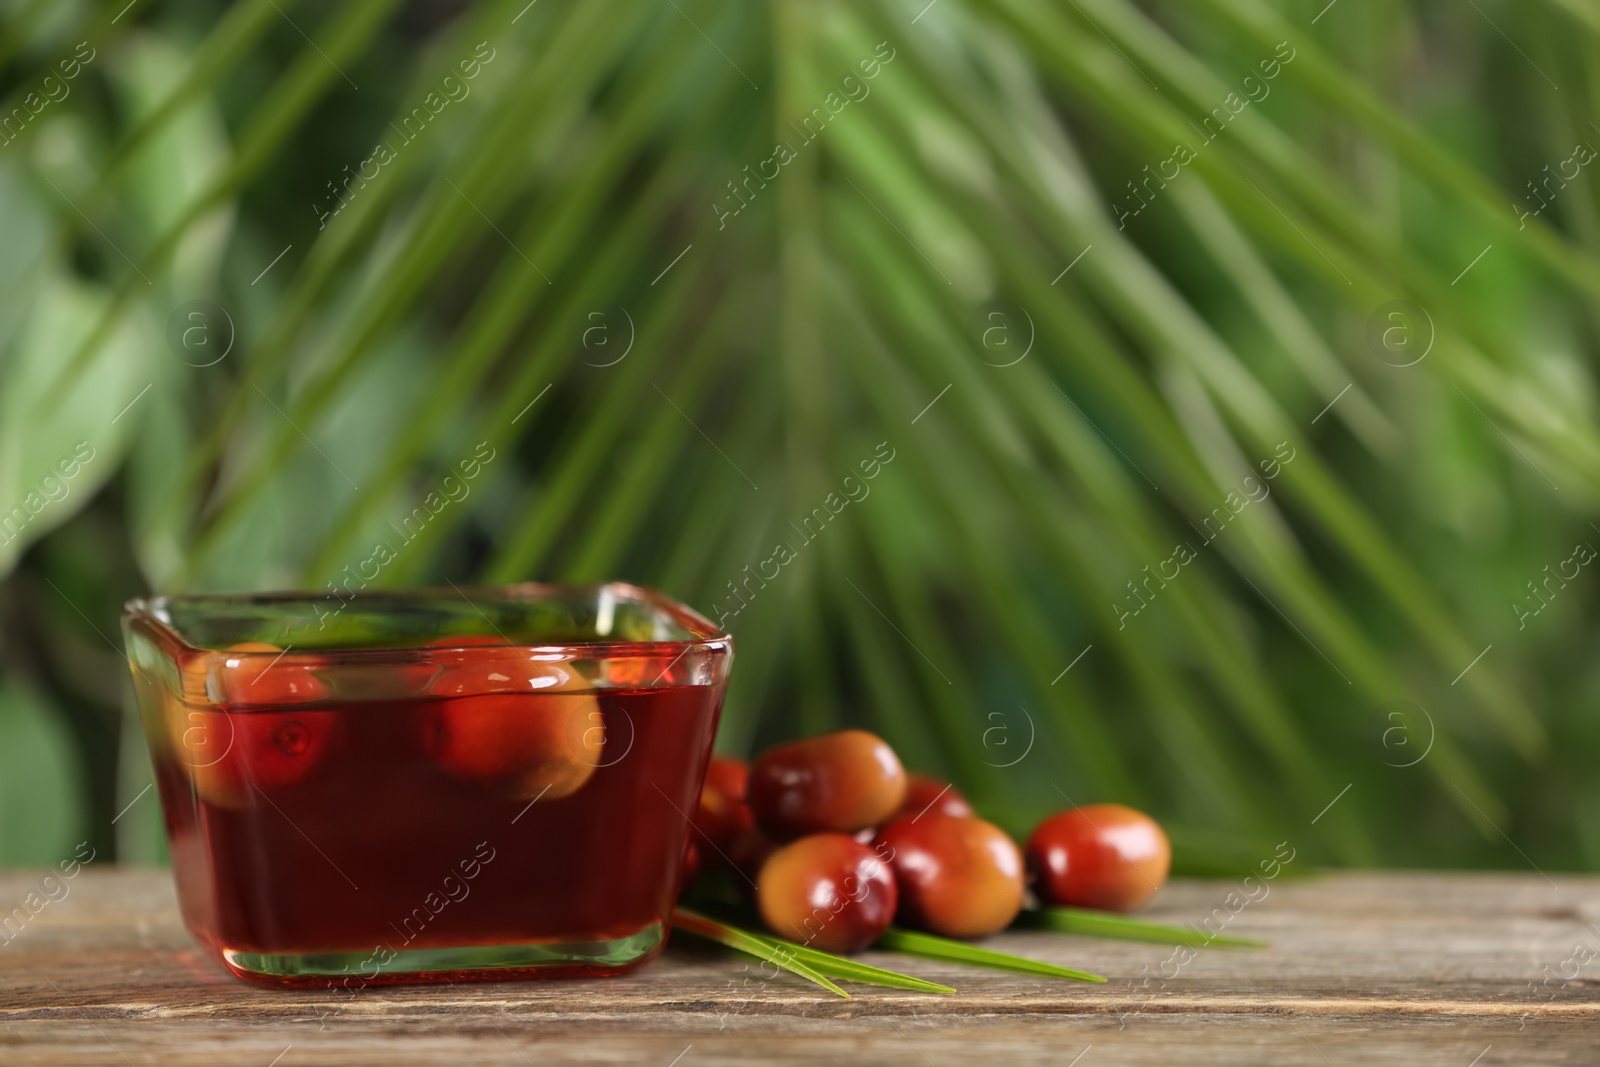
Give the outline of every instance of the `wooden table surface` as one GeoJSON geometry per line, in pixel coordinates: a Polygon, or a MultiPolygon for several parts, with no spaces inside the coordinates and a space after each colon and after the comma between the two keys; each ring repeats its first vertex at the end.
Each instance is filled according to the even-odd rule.
{"type": "MultiPolygon", "coordinates": [[[[288,1067],[316,1064],[640,1064],[658,1067],[802,1063],[951,1065],[1012,1064],[1433,1064],[1456,1066],[1600,1062],[1600,877],[1567,875],[1441,874],[1337,874],[1270,884],[1268,895],[1239,909],[1225,932],[1271,939],[1267,951],[1202,950],[1188,962],[1164,946],[1020,932],[994,938],[996,947],[1102,973],[1111,981],[1094,986],[873,954],[865,958],[959,987],[946,998],[854,985],[846,1002],[787,975],[768,981],[740,958],[681,942],[636,974],[613,979],[377,989],[354,996],[255,989],[235,980],[193,945],[181,924],[166,871],[89,868],[0,949],[0,1064],[223,1064],[288,1067]]],[[[1148,915],[1170,922],[1199,921],[1241,887],[1234,883],[1189,881],[1166,888],[1148,915]]],[[[39,876],[12,871],[0,877],[0,901],[7,910],[39,886],[39,876]]]]}

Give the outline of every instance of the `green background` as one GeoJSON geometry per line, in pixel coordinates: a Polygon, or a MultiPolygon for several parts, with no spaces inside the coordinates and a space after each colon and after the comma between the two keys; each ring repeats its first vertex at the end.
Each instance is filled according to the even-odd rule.
{"type": "Polygon", "coordinates": [[[495,457],[373,584],[632,579],[725,618],[740,647],[719,746],[730,753],[852,722],[883,733],[912,767],[947,776],[1014,833],[1068,803],[1116,799],[1150,810],[1171,828],[1182,870],[1246,870],[1286,839],[1315,864],[1571,869],[1600,867],[1592,549],[1600,460],[1595,367],[1600,200],[1587,164],[1600,140],[1600,8],[1588,0],[1458,3],[1343,0],[773,2],[200,2],[4,0],[0,29],[0,508],[23,508],[0,553],[0,864],[49,864],[87,837],[107,858],[161,860],[161,827],[116,631],[120,603],[143,592],[321,588],[370,555],[483,442],[495,457]]]}

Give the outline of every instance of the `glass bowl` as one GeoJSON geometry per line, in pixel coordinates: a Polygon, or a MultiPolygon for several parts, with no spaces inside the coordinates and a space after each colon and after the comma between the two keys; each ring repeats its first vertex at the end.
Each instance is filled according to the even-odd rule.
{"type": "Polygon", "coordinates": [[[697,613],[653,591],[615,583],[585,588],[530,584],[501,588],[138,599],[126,605],[123,626],[142,722],[150,747],[182,913],[189,931],[237,976],[264,984],[355,989],[368,984],[622,973],[661,951],[678,891],[689,828],[712,745],[733,653],[731,638],[697,613]]]}

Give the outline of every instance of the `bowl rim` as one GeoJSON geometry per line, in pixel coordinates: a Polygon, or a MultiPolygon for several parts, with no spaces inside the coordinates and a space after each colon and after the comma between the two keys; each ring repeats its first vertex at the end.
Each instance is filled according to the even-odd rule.
{"type": "MultiPolygon", "coordinates": [[[[506,645],[466,644],[422,644],[375,647],[321,647],[304,649],[302,655],[325,660],[330,657],[373,663],[414,659],[418,654],[452,656],[482,653],[485,648],[504,647],[525,649],[552,660],[651,657],[676,651],[680,657],[696,650],[733,652],[733,636],[689,606],[655,589],[622,581],[595,583],[525,582],[494,586],[434,586],[353,591],[340,599],[344,606],[362,601],[375,605],[399,601],[463,599],[476,610],[473,595],[501,601],[566,598],[610,592],[618,601],[630,600],[663,612],[692,636],[663,640],[601,640],[570,642],[522,643],[506,638],[506,645]]],[[[123,607],[124,625],[146,631],[169,650],[187,656],[223,656],[242,663],[260,659],[299,658],[293,645],[281,651],[214,648],[196,644],[161,614],[168,605],[229,605],[314,603],[327,599],[328,593],[311,591],[270,591],[262,592],[153,595],[130,598],[123,607]]]]}

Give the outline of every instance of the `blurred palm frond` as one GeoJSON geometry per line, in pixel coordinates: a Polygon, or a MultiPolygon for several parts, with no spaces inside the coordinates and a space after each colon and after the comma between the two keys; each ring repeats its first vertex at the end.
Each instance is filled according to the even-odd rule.
{"type": "Polygon", "coordinates": [[[881,731],[916,765],[952,776],[1014,829],[1063,800],[1121,799],[1154,809],[1197,869],[1285,835],[1339,863],[1513,863],[1496,831],[1517,826],[1532,853],[1566,865],[1600,862],[1600,798],[1581,767],[1595,730],[1570,710],[1593,692],[1582,577],[1542,584],[1585,538],[1600,482],[1591,300],[1600,293],[1600,203],[1588,178],[1545,169],[1598,143],[1600,20],[1575,0],[1496,6],[1446,33],[1432,4],[989,0],[861,3],[345,3],[153,4],[133,11],[17,0],[3,6],[4,111],[32,113],[47,76],[72,88],[0,147],[0,506],[25,499],[80,441],[95,454],[0,550],[14,706],[56,703],[90,779],[117,777],[88,802],[95,834],[143,784],[113,710],[65,712],[65,667],[129,591],[327,586],[387,545],[398,546],[372,584],[624,578],[662,587],[728,622],[741,648],[721,741],[729,749],[854,721],[881,731]],[[495,456],[468,485],[444,480],[483,441],[495,456]],[[94,55],[71,80],[59,64],[81,41],[94,55]],[[42,612],[65,636],[20,636],[42,612]]]}

